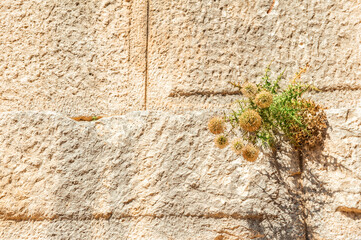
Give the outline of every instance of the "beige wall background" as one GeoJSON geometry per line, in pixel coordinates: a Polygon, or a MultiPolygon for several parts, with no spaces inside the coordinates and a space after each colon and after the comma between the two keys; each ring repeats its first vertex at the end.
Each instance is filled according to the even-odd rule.
{"type": "Polygon", "coordinates": [[[360,1],[277,1],[270,0],[248,1],[163,1],[159,0],[105,1],[58,1],[54,0],[28,1],[2,1],[0,20],[1,63],[0,68],[0,111],[29,110],[48,110],[60,112],[70,116],[85,115],[117,115],[136,110],[167,110],[178,111],[223,108],[238,94],[228,81],[259,81],[270,61],[275,76],[286,68],[285,79],[291,79],[295,73],[308,64],[310,68],[303,76],[303,80],[318,87],[321,91],[310,94],[312,98],[331,108],[360,106],[360,67],[361,53],[360,1]]]}
{"type": "Polygon", "coordinates": [[[359,239],[361,226],[361,167],[360,163],[361,135],[361,0],[306,0],[302,1],[260,0],[251,1],[217,0],[1,0],[0,8],[0,239],[281,239],[359,239]],[[285,84],[295,73],[308,64],[309,68],[301,79],[321,89],[306,96],[326,106],[329,126],[324,148],[301,156],[284,144],[275,156],[264,152],[255,164],[250,164],[228,151],[213,148],[213,135],[207,132],[206,123],[211,116],[228,107],[239,95],[228,81],[260,81],[266,66],[271,62],[273,77],[285,69],[285,84]],[[76,122],[67,117],[94,116],[110,116],[93,122],[76,122]]]}
{"type": "Polygon", "coordinates": [[[1,1],[0,8],[1,77],[0,95],[1,99],[1,111],[28,110],[48,110],[60,112],[70,116],[79,115],[108,115],[121,114],[127,111],[144,109],[146,50],[146,1],[59,1],[55,0],[37,1],[11,1],[1,1]]]}

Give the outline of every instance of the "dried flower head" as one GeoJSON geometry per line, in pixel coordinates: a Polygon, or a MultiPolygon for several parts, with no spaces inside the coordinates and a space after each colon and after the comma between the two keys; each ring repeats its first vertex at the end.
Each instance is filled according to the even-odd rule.
{"type": "Polygon", "coordinates": [[[243,84],[241,88],[241,91],[244,96],[251,98],[255,97],[256,93],[257,95],[258,89],[258,87],[253,83],[247,82],[243,84]]]}
{"type": "Polygon", "coordinates": [[[302,110],[299,112],[299,116],[301,116],[302,122],[306,127],[301,126],[296,124],[292,124],[289,128],[290,132],[289,136],[291,141],[296,149],[309,149],[313,148],[317,146],[322,146],[327,127],[327,118],[323,107],[310,100],[301,99],[298,103],[298,107],[302,110]]]}
{"type": "Polygon", "coordinates": [[[211,118],[208,123],[208,128],[211,133],[215,134],[219,134],[224,132],[225,128],[225,123],[224,119],[218,116],[211,118]]]}
{"type": "Polygon", "coordinates": [[[237,154],[241,154],[242,152],[242,148],[244,147],[243,140],[240,138],[236,138],[232,140],[231,145],[231,149],[237,154]]]}
{"type": "Polygon", "coordinates": [[[258,107],[263,108],[267,108],[272,104],[273,100],[273,95],[269,92],[265,90],[262,91],[256,95],[255,102],[258,107]]]}
{"type": "Polygon", "coordinates": [[[258,113],[255,111],[250,109],[245,111],[240,115],[239,122],[241,128],[247,131],[251,132],[255,131],[259,129],[262,123],[262,119],[258,113]]]}
{"type": "Polygon", "coordinates": [[[226,136],[222,135],[217,135],[214,141],[215,141],[216,146],[221,149],[225,148],[228,144],[228,138],[226,136]]]}
{"type": "Polygon", "coordinates": [[[253,162],[258,158],[259,153],[259,149],[252,144],[247,144],[242,150],[242,155],[244,159],[248,161],[253,162]]]}

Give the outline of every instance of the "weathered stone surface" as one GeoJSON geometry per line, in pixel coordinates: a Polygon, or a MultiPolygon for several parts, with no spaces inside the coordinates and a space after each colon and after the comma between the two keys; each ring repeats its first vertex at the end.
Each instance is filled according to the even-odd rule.
{"type": "MultiPolygon", "coordinates": [[[[259,224],[252,224],[256,221],[225,218],[208,218],[177,216],[168,216],[163,218],[146,217],[103,220],[87,220],[81,221],[77,220],[33,221],[25,221],[21,222],[9,221],[0,221],[0,239],[14,240],[21,239],[91,239],[97,240],[102,239],[106,240],[111,239],[154,239],[158,240],[179,239],[193,240],[194,239],[225,239],[229,240],[248,239],[265,239],[262,234],[258,233],[252,229],[261,228],[259,224]]],[[[268,236],[271,240],[280,238],[268,236]]],[[[273,226],[268,225],[269,229],[273,226]]]]}
{"type": "Polygon", "coordinates": [[[360,40],[361,23],[361,9],[358,1],[343,0],[339,1],[274,1],[270,0],[252,1],[178,1],[156,0],[150,2],[149,71],[148,104],[151,109],[166,109],[180,111],[179,105],[184,102],[188,106],[193,103],[193,109],[213,108],[228,104],[228,98],[223,98],[221,94],[233,94],[234,90],[227,81],[242,81],[246,79],[253,81],[260,81],[266,67],[272,60],[274,73],[280,73],[284,68],[286,80],[292,79],[295,73],[309,63],[310,69],[301,77],[307,82],[312,83],[327,93],[312,93],[327,106],[333,108],[338,96],[344,100],[343,91],[359,91],[355,94],[346,94],[350,97],[346,101],[338,100],[337,105],[348,108],[351,101],[361,106],[359,100],[361,85],[360,81],[361,73],[360,69],[361,55],[360,40]],[[208,104],[212,100],[217,104],[208,104]]]}
{"type": "Polygon", "coordinates": [[[121,114],[126,111],[143,109],[144,100],[146,27],[146,0],[125,1],[95,0],[64,1],[60,0],[47,0],[41,1],[31,0],[17,1],[5,0],[0,2],[0,111],[29,110],[51,110],[60,112],[70,115],[108,115],[121,114]]]}
{"type": "Polygon", "coordinates": [[[253,239],[353,239],[361,239],[361,154],[361,84],[360,79],[361,45],[361,1],[283,1],[274,0],[247,1],[91,0],[62,1],[58,0],[2,0],[0,4],[0,170],[0,239],[253,239]],[[265,67],[272,61],[273,76],[286,68],[285,80],[292,79],[298,70],[308,64],[309,68],[301,78],[321,89],[304,95],[331,109],[327,111],[330,126],[324,148],[300,156],[284,144],[276,155],[264,153],[256,163],[248,163],[226,150],[213,148],[212,136],[206,129],[206,122],[213,113],[228,108],[240,95],[227,81],[260,81],[265,67]],[[170,110],[181,115],[174,115],[168,112],[135,112],[116,117],[107,117],[95,122],[75,122],[66,116],[117,115],[146,107],[153,110],[170,110]],[[184,112],[208,108],[208,112],[184,112]],[[37,112],[45,110],[57,112],[37,112]]]}
{"type": "Polygon", "coordinates": [[[9,112],[0,114],[0,239],[70,238],[75,239],[197,239],[240,239],[263,235],[267,239],[301,239],[307,235],[312,239],[358,239],[361,225],[359,213],[346,212],[352,209],[361,209],[360,202],[361,181],[359,157],[360,139],[360,109],[332,109],[327,111],[330,126],[323,150],[305,156],[301,186],[297,183],[299,167],[297,154],[283,145],[277,155],[264,154],[256,163],[248,163],[226,150],[219,150],[213,147],[213,137],[206,129],[206,121],[213,113],[193,112],[177,116],[166,112],[135,112],[123,116],[104,118],[95,122],[77,122],[54,112],[9,112]],[[302,222],[305,215],[306,225],[302,222]]]}
{"type": "Polygon", "coordinates": [[[305,157],[305,163],[303,179],[306,207],[307,222],[309,234],[312,239],[361,239],[361,215],[355,209],[361,210],[361,113],[361,109],[332,109],[327,111],[328,120],[330,126],[327,132],[328,136],[325,142],[324,149],[305,157]],[[355,213],[346,212],[350,209],[354,208],[355,213]]]}
{"type": "Polygon", "coordinates": [[[305,98],[310,99],[323,106],[330,109],[340,109],[357,108],[361,108],[361,90],[348,90],[344,89],[346,90],[325,91],[321,92],[316,92],[314,91],[305,93],[303,96],[305,98]]]}
{"type": "Polygon", "coordinates": [[[276,156],[264,155],[255,163],[247,162],[230,151],[215,149],[212,136],[205,127],[211,113],[193,112],[182,115],[174,115],[164,112],[135,112],[123,116],[104,118],[94,122],[77,122],[54,112],[8,112],[0,114],[0,185],[0,236],[7,239],[75,236],[71,239],[81,239],[101,236],[105,239],[197,239],[214,239],[222,236],[230,239],[249,238],[258,234],[270,239],[297,239],[304,235],[300,198],[297,194],[297,184],[289,174],[298,170],[297,158],[290,149],[284,148],[283,153],[276,156]]]}

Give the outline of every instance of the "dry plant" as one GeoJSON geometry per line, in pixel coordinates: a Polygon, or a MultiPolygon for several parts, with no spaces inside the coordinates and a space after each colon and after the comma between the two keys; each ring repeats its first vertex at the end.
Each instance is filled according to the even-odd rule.
{"type": "Polygon", "coordinates": [[[216,146],[220,148],[225,148],[228,144],[228,140],[233,134],[234,138],[230,145],[231,149],[238,155],[242,155],[245,160],[252,162],[257,159],[261,147],[274,149],[279,135],[285,135],[294,148],[298,150],[310,149],[322,143],[327,125],[327,120],[323,107],[310,100],[304,99],[302,96],[304,92],[317,88],[299,82],[302,73],[304,73],[307,67],[296,73],[295,77],[286,88],[281,89],[279,83],[283,75],[283,71],[273,82],[270,78],[270,67],[268,66],[260,84],[255,84],[250,82],[238,83],[232,83],[233,86],[239,89],[241,94],[247,98],[237,101],[237,108],[231,110],[231,114],[224,114],[224,116],[216,116],[209,120],[208,125],[210,132],[217,135],[215,139],[216,146]],[[230,126],[230,130],[226,132],[228,126],[230,126]]]}

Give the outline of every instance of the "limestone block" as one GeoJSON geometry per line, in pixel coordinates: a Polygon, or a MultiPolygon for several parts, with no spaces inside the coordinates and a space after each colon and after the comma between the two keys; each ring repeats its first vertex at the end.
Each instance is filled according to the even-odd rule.
{"type": "Polygon", "coordinates": [[[332,109],[327,111],[329,123],[328,136],[325,142],[323,151],[315,152],[305,158],[305,167],[303,180],[306,206],[307,223],[310,239],[361,239],[361,173],[361,109],[332,109]]]}
{"type": "Polygon", "coordinates": [[[296,179],[288,175],[299,170],[296,155],[285,145],[283,151],[273,156],[266,152],[254,163],[247,162],[227,149],[220,150],[214,147],[213,136],[206,128],[207,121],[215,113],[199,112],[190,112],[179,116],[164,112],[135,112],[121,116],[104,118],[91,122],[78,122],[57,113],[28,111],[24,112],[9,112],[0,114],[0,239],[30,239],[53,238],[92,239],[236,239],[264,236],[269,239],[302,239],[305,233],[296,179]]]}
{"type": "Polygon", "coordinates": [[[121,114],[126,111],[142,109],[144,104],[144,84],[146,32],[146,2],[142,0],[129,1],[125,0],[79,0],[75,1],[49,0],[40,1],[34,0],[25,0],[19,1],[5,0],[0,2],[0,111],[29,110],[48,110],[60,112],[69,115],[105,115],[121,114]]]}
{"type": "Polygon", "coordinates": [[[343,89],[345,90],[324,91],[318,92],[314,91],[305,93],[303,97],[307,99],[310,99],[323,106],[330,109],[338,109],[357,108],[361,108],[361,90],[349,90],[343,89]]]}
{"type": "Polygon", "coordinates": [[[164,109],[178,111],[185,110],[179,107],[183,102],[187,109],[217,109],[225,106],[236,92],[227,81],[242,81],[246,79],[256,82],[260,81],[266,66],[273,60],[272,68],[275,73],[280,73],[284,68],[286,81],[292,79],[295,73],[308,64],[310,68],[302,77],[307,83],[312,83],[322,90],[322,94],[312,93],[328,107],[334,107],[336,97],[344,98],[343,93],[350,90],[353,94],[346,93],[349,98],[345,102],[338,100],[339,107],[361,106],[359,99],[361,88],[360,77],[361,47],[360,49],[361,13],[360,1],[317,1],[313,0],[299,1],[274,1],[270,0],[252,1],[186,1],[150,0],[149,29],[149,55],[148,103],[149,109],[164,109]]]}
{"type": "MultiPolygon", "coordinates": [[[[256,224],[251,227],[252,221],[236,219],[222,218],[217,219],[179,216],[168,216],[163,218],[146,217],[103,220],[81,220],[27,221],[18,222],[14,221],[0,221],[0,239],[12,240],[23,239],[31,240],[44,239],[83,239],[106,240],[112,239],[116,240],[121,239],[146,239],[167,240],[172,239],[176,240],[180,239],[184,240],[203,239],[225,239],[229,240],[246,239],[265,239],[263,234],[260,234],[250,228],[254,228],[260,225],[256,224]]],[[[286,238],[271,237],[271,239],[288,239],[286,238]]]]}

